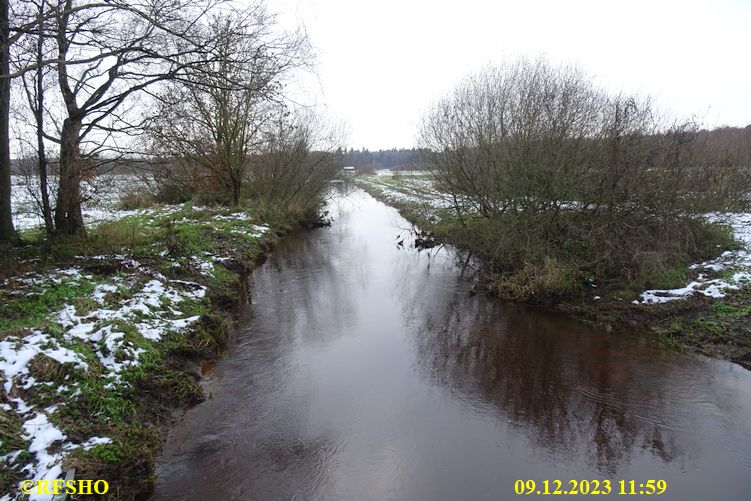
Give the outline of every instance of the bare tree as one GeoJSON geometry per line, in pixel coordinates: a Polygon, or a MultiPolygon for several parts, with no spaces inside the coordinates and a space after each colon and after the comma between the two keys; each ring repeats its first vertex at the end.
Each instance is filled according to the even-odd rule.
{"type": "Polygon", "coordinates": [[[579,183],[587,168],[583,164],[582,147],[595,132],[602,95],[579,69],[573,67],[553,68],[545,60],[520,60],[505,66],[489,69],[466,80],[447,98],[439,102],[426,118],[422,133],[422,143],[430,150],[436,176],[445,187],[460,196],[463,204],[458,207],[478,212],[487,217],[523,209],[536,212],[570,197],[569,191],[579,183]]]}
{"type": "MultiPolygon", "coordinates": [[[[44,45],[43,28],[44,24],[50,17],[50,11],[45,9],[45,2],[41,0],[40,5],[31,0],[15,2],[11,11],[10,2],[3,0],[2,7],[2,40],[0,47],[2,54],[0,68],[0,103],[0,141],[0,199],[0,224],[4,229],[0,231],[0,240],[15,239],[10,212],[11,203],[10,178],[11,167],[10,162],[10,97],[12,80],[36,69],[40,71],[43,66],[51,64],[52,60],[48,59],[43,62],[39,57],[29,66],[11,67],[13,49],[17,47],[22,40],[30,34],[35,33],[39,35],[38,49],[44,45]],[[30,4],[33,8],[29,9],[30,4]]],[[[49,231],[50,226],[49,207],[47,203],[45,220],[49,231]]],[[[46,183],[42,184],[42,190],[46,191],[46,183]]],[[[45,161],[41,156],[40,165],[45,161]]]]}
{"type": "MultiPolygon", "coordinates": [[[[45,78],[51,69],[45,62],[50,56],[49,39],[47,26],[49,13],[46,0],[26,0],[25,4],[29,11],[23,14],[27,21],[25,35],[19,39],[12,63],[13,69],[19,73],[27,104],[33,118],[33,127],[35,131],[35,147],[37,160],[36,172],[37,188],[30,188],[36,194],[38,188],[38,205],[48,236],[54,232],[54,224],[49,194],[48,175],[48,166],[45,143],[45,95],[49,89],[45,78]],[[31,21],[36,16],[36,23],[33,29],[31,21]],[[29,67],[34,68],[27,71],[29,67]]],[[[16,115],[15,119],[27,124],[25,111],[16,115]]],[[[27,172],[27,184],[34,181],[27,172]]],[[[20,137],[22,143],[28,140],[24,137],[20,137]]]]}
{"type": "Polygon", "coordinates": [[[266,131],[266,150],[256,158],[253,169],[249,173],[249,185],[254,198],[260,201],[262,206],[272,206],[282,213],[300,220],[311,220],[317,218],[318,212],[329,193],[331,181],[342,168],[335,152],[342,144],[342,133],[311,110],[298,110],[291,114],[284,108],[280,108],[271,128],[266,131]]]}
{"type": "Polygon", "coordinates": [[[164,157],[173,157],[199,167],[200,171],[224,188],[234,206],[240,204],[241,190],[253,156],[263,150],[265,140],[262,133],[274,115],[275,110],[284,99],[283,92],[285,80],[293,70],[309,65],[310,57],[307,40],[300,32],[282,32],[277,29],[275,18],[268,13],[263,2],[259,2],[213,18],[207,26],[209,37],[215,40],[211,61],[206,64],[194,65],[184,79],[175,82],[163,93],[159,119],[151,130],[156,153],[164,157]]]}
{"type": "Polygon", "coordinates": [[[211,40],[202,39],[195,29],[196,24],[214,4],[209,0],[174,0],[167,2],[159,0],[112,0],[105,2],[70,0],[60,0],[55,7],[54,30],[57,54],[55,66],[64,111],[58,138],[47,136],[58,142],[60,150],[60,178],[55,215],[55,224],[58,231],[72,235],[85,233],[81,211],[81,179],[92,166],[94,155],[113,150],[114,140],[120,135],[138,131],[142,124],[137,114],[127,112],[137,108],[135,97],[162,81],[179,77],[185,69],[186,54],[193,54],[193,64],[204,53],[211,40]]]}
{"type": "Polygon", "coordinates": [[[17,237],[12,218],[11,197],[11,169],[10,146],[10,46],[11,42],[10,37],[9,0],[0,0],[0,242],[7,242],[14,241],[17,237]]]}

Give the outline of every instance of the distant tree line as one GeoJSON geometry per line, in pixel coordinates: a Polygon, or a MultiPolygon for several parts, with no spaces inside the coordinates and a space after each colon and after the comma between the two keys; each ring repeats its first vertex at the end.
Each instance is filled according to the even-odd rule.
{"type": "Polygon", "coordinates": [[[357,168],[382,169],[421,170],[427,168],[425,161],[427,151],[421,148],[378,150],[372,151],[365,149],[338,149],[337,156],[339,162],[346,166],[352,166],[357,168]]]}

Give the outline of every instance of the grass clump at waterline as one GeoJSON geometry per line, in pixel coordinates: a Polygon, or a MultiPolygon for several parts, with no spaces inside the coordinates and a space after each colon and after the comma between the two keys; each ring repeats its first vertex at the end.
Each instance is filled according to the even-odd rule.
{"type": "Polygon", "coordinates": [[[572,299],[593,297],[596,287],[600,296],[616,289],[621,297],[629,297],[646,289],[664,289],[683,286],[688,278],[690,264],[716,257],[718,248],[738,248],[729,228],[697,219],[690,219],[671,227],[633,223],[621,221],[621,229],[609,235],[592,235],[600,231],[598,219],[584,221],[581,214],[559,214],[553,224],[533,218],[508,215],[491,218],[465,218],[464,223],[446,221],[435,230],[441,238],[477,256],[485,265],[482,286],[503,298],[549,304],[572,299]]]}

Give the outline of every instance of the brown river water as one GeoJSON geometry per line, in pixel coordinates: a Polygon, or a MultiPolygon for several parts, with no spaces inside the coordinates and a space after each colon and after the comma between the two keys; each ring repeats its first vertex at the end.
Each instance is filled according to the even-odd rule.
{"type": "Polygon", "coordinates": [[[628,497],[617,494],[620,479],[628,481],[666,480],[667,490],[658,499],[683,500],[751,500],[751,373],[732,363],[675,353],[625,333],[607,333],[576,322],[468,292],[472,272],[462,268],[448,249],[416,252],[406,239],[400,248],[397,237],[406,237],[409,224],[392,209],[357,190],[335,203],[333,225],[288,238],[249,278],[248,302],[241,309],[229,352],[212,368],[205,383],[210,399],[188,411],[170,434],[158,464],[154,500],[455,500],[531,498],[514,492],[516,480],[561,480],[564,491],[572,480],[610,480],[614,491],[608,496],[582,496],[596,499],[628,497]]]}

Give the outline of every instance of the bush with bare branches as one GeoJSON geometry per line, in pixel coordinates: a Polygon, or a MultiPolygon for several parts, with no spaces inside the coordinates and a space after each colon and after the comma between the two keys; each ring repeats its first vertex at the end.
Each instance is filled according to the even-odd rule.
{"type": "Polygon", "coordinates": [[[749,189],[749,166],[736,162],[719,162],[702,147],[696,123],[673,121],[659,114],[651,100],[605,93],[580,68],[552,65],[544,59],[530,60],[523,59],[470,76],[426,114],[421,131],[421,145],[430,151],[429,157],[438,188],[451,194],[460,226],[449,238],[479,254],[497,275],[498,293],[519,298],[573,293],[586,278],[643,280],[716,249],[718,239],[727,244],[727,233],[712,227],[703,219],[707,211],[742,209],[749,189]]]}

